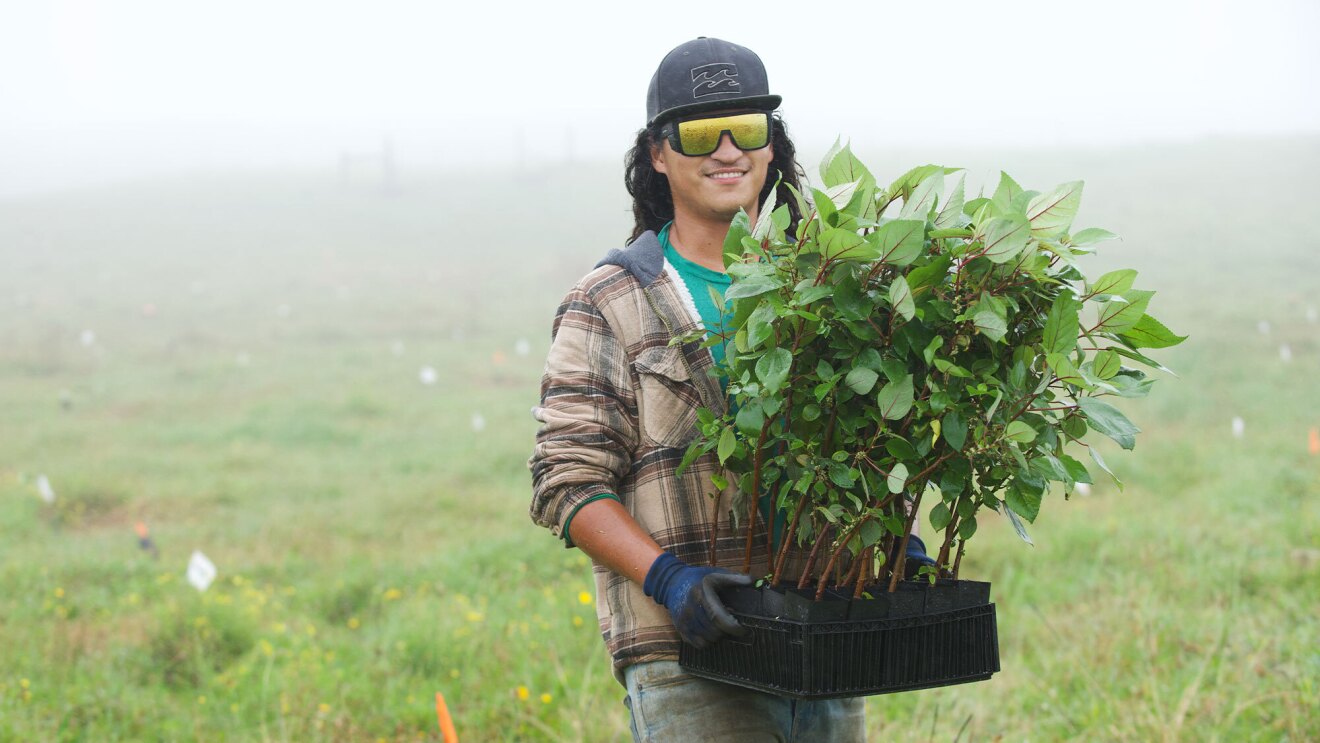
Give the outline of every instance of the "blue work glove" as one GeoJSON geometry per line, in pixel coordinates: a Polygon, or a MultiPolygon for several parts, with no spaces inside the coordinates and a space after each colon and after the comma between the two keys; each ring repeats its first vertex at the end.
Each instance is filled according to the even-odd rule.
{"type": "Polygon", "coordinates": [[[917,571],[924,565],[935,566],[937,562],[926,553],[926,548],[923,541],[916,534],[910,534],[906,548],[905,573],[905,578],[910,579],[915,577],[917,571]]]}
{"type": "Polygon", "coordinates": [[[720,601],[718,591],[727,587],[752,585],[753,581],[750,576],[718,568],[689,566],[671,553],[665,551],[654,562],[648,571],[643,584],[644,593],[666,608],[683,640],[700,649],[728,635],[743,636],[748,631],[737,622],[720,601]]]}

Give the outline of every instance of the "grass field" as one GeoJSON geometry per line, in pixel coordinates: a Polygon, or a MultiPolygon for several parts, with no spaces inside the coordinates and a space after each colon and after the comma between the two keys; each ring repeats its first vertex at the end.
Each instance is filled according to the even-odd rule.
{"type": "MultiPolygon", "coordinates": [[[[443,691],[464,741],[627,739],[627,714],[595,626],[588,561],[528,520],[532,416],[554,307],[567,289],[628,232],[630,216],[617,167],[584,165],[557,172],[414,178],[395,196],[312,173],[195,177],[0,201],[0,736],[2,740],[438,740],[433,696],[443,691]],[[193,549],[216,562],[217,582],[201,594],[183,579],[193,549]],[[135,523],[148,526],[160,559],[138,548],[135,523]],[[37,495],[43,473],[57,492],[52,504],[37,495]],[[434,368],[435,384],[419,381],[422,366],[434,368]]],[[[1089,497],[1048,496],[1028,548],[1002,519],[984,522],[961,572],[994,583],[1003,671],[985,683],[870,698],[868,717],[873,740],[1320,740],[1320,457],[1308,454],[1307,430],[1320,424],[1320,321],[1320,235],[1312,231],[1320,189],[1320,139],[1297,138],[1062,152],[884,151],[862,156],[883,179],[922,161],[969,166],[969,194],[1004,167],[1029,189],[1084,178],[1088,182],[1077,226],[1106,226],[1125,240],[1103,244],[1087,271],[1137,267],[1138,287],[1158,290],[1151,312],[1191,340],[1159,357],[1179,373],[1124,409],[1143,431],[1135,453],[1105,452],[1127,488],[1100,483],[1089,497]],[[1244,419],[1244,436],[1230,434],[1232,417],[1244,419]]]]}

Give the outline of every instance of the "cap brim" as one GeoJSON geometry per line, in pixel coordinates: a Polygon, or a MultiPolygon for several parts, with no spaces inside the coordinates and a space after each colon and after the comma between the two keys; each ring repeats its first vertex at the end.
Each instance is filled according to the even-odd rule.
{"type": "Polygon", "coordinates": [[[780,95],[764,95],[722,99],[717,101],[706,101],[674,107],[660,113],[647,122],[648,127],[660,122],[669,120],[689,114],[715,110],[749,108],[772,111],[778,108],[782,100],[780,95]]]}

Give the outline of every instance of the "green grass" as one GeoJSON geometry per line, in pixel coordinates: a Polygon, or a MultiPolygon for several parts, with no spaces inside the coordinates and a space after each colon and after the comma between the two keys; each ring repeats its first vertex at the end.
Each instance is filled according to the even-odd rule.
{"type": "MultiPolygon", "coordinates": [[[[419,181],[392,198],[299,175],[195,179],[0,201],[0,652],[0,740],[436,740],[434,693],[443,691],[464,740],[616,740],[627,737],[627,717],[595,624],[588,561],[527,519],[534,405],[554,307],[570,285],[628,233],[627,203],[613,166],[570,173],[419,181]],[[200,595],[183,578],[192,550],[201,548],[220,568],[216,584],[200,595]],[[148,524],[160,561],[137,548],[135,522],[148,524]],[[39,500],[34,482],[44,472],[59,495],[53,506],[39,500]],[[417,381],[423,364],[438,370],[435,386],[417,381]]],[[[1027,547],[1000,518],[984,519],[962,573],[993,582],[1004,669],[989,682],[871,698],[868,718],[874,740],[1303,740],[1319,738],[1320,458],[1306,453],[1307,429],[1319,425],[1320,325],[1305,321],[1320,276],[1320,238],[1308,231],[1320,151],[1313,139],[1067,153],[890,153],[864,158],[880,173],[931,160],[971,166],[971,192],[1002,165],[1029,188],[1086,178],[1080,226],[1104,225],[1125,237],[1104,245],[1088,271],[1131,265],[1157,294],[1151,311],[1191,340],[1161,356],[1180,376],[1159,381],[1151,397],[1122,406],[1143,430],[1134,453],[1104,450],[1126,487],[1101,482],[1089,497],[1048,496],[1027,547]],[[1230,436],[1231,416],[1246,419],[1245,438],[1230,436]],[[1291,345],[1293,362],[1279,360],[1278,344],[1291,345]]]]}

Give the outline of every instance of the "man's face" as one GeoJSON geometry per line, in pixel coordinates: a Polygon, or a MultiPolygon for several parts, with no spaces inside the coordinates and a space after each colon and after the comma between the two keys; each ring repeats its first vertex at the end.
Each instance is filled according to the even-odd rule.
{"type": "MultiPolygon", "coordinates": [[[[699,218],[730,221],[740,208],[753,214],[758,204],[758,198],[767,176],[769,164],[773,158],[772,145],[750,151],[739,150],[727,132],[722,134],[718,148],[708,155],[688,156],[675,151],[667,139],[651,150],[654,170],[667,175],[676,213],[687,213],[699,218]]],[[[726,115],[732,111],[715,111],[705,115],[713,117],[726,115]]]]}

